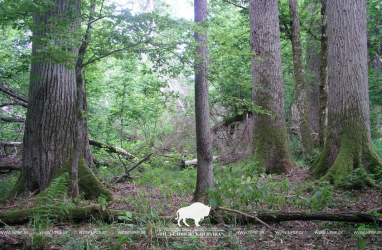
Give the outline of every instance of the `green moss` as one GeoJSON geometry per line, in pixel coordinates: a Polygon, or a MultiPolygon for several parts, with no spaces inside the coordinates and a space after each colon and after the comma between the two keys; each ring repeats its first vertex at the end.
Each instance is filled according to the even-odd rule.
{"type": "MultiPolygon", "coordinates": [[[[340,185],[343,176],[348,175],[356,168],[366,166],[366,168],[370,173],[375,166],[382,166],[381,160],[376,155],[369,143],[367,131],[355,122],[350,122],[340,133],[341,138],[338,155],[336,156],[331,155],[330,148],[330,143],[335,143],[334,137],[333,133],[328,132],[328,137],[320,157],[312,167],[311,171],[313,176],[318,177],[324,175],[321,179],[323,181],[328,181],[336,186],[340,185]],[[335,161],[332,163],[330,159],[335,157],[335,161]]],[[[374,186],[373,182],[369,177],[365,181],[367,185],[374,186]]]]}
{"type": "Polygon", "coordinates": [[[324,148],[316,162],[315,162],[311,168],[312,175],[317,178],[325,174],[328,170],[330,165],[328,160],[329,158],[329,149],[328,145],[325,144],[324,148]]]}
{"type": "Polygon", "coordinates": [[[28,209],[10,210],[0,212],[0,219],[3,224],[21,224],[29,221],[33,217],[42,213],[47,210],[49,210],[49,216],[54,219],[58,218],[64,220],[72,220],[77,221],[91,219],[100,219],[107,222],[111,222],[115,220],[118,220],[118,216],[122,216],[125,215],[125,211],[113,210],[101,210],[98,206],[78,207],[67,207],[63,210],[61,206],[46,206],[42,207],[37,207],[28,209]]]}
{"type": "Polygon", "coordinates": [[[113,200],[113,196],[112,192],[102,185],[102,184],[87,165],[86,164],[82,156],[79,161],[78,171],[79,185],[80,191],[84,191],[86,195],[90,198],[97,199],[101,194],[105,196],[108,201],[113,200]]]}
{"type": "MultiPolygon", "coordinates": [[[[291,157],[288,137],[285,130],[279,127],[268,128],[266,127],[262,127],[255,130],[254,139],[254,150],[255,158],[259,163],[259,165],[265,167],[267,173],[283,173],[288,172],[291,167],[295,166],[295,164],[291,157]]],[[[270,117],[267,119],[275,119],[270,117]]]]}

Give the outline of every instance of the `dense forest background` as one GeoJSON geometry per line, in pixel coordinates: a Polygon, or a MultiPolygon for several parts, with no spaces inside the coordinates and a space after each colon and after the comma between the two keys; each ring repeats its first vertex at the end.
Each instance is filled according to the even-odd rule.
{"type": "MultiPolygon", "coordinates": [[[[382,126],[382,3],[378,0],[320,0],[241,1],[237,0],[202,1],[180,1],[28,0],[0,2],[0,203],[0,248],[21,249],[211,249],[379,249],[381,244],[382,126]],[[207,229],[224,232],[224,237],[163,237],[162,231],[179,229],[174,218],[178,209],[198,200],[211,206],[211,214],[200,223],[207,229]]],[[[192,221],[187,222],[198,232],[192,221]]]]}

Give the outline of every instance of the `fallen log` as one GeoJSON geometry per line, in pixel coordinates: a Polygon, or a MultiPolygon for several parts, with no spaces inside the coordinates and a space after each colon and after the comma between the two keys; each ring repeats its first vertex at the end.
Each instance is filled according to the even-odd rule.
{"type": "MultiPolygon", "coordinates": [[[[34,216],[44,214],[53,219],[76,221],[77,222],[95,219],[100,219],[106,222],[123,221],[123,217],[118,216],[125,216],[127,211],[109,209],[103,210],[98,206],[76,207],[66,207],[63,210],[61,206],[47,206],[45,207],[40,207],[16,210],[12,210],[0,211],[0,227],[7,225],[17,225],[24,224],[31,220],[34,216]]],[[[373,216],[372,212],[339,212],[335,213],[329,212],[305,212],[301,211],[297,212],[274,211],[272,212],[262,212],[252,215],[263,221],[270,222],[275,222],[299,220],[339,221],[363,223],[373,223],[378,222],[382,223],[382,217],[373,216]]],[[[238,218],[226,215],[220,217],[225,221],[229,222],[233,219],[240,220],[246,219],[248,223],[259,222],[251,216],[246,216],[242,211],[238,218]]],[[[150,215],[146,215],[133,212],[132,215],[132,221],[140,220],[150,215]]],[[[174,216],[160,216],[156,218],[175,222],[175,213],[174,216]]]]}
{"type": "MultiPolygon", "coordinates": [[[[129,159],[132,159],[136,157],[133,154],[129,153],[125,150],[121,148],[112,146],[107,144],[93,139],[89,139],[89,144],[100,148],[103,148],[112,153],[117,153],[125,156],[129,159]]],[[[18,147],[22,146],[22,142],[0,142],[0,146],[11,146],[18,147]]]]}
{"type": "Polygon", "coordinates": [[[93,139],[89,139],[89,144],[93,146],[100,147],[98,148],[103,148],[112,153],[117,153],[125,156],[129,159],[132,159],[136,157],[134,155],[129,153],[125,150],[121,148],[112,146],[107,144],[100,141],[95,140],[93,139]]]}
{"type": "Polygon", "coordinates": [[[219,206],[214,209],[216,210],[221,210],[231,212],[233,212],[240,215],[244,216],[244,217],[252,219],[265,226],[269,229],[271,229],[271,226],[270,226],[256,216],[245,213],[238,210],[231,209],[219,206]]]}

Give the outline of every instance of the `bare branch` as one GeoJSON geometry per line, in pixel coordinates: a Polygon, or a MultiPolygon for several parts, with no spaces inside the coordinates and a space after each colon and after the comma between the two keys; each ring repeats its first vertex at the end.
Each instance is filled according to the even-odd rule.
{"type": "Polygon", "coordinates": [[[223,2],[228,3],[236,7],[243,9],[248,10],[248,8],[237,4],[233,2],[227,0],[223,0],[223,2]]]}
{"type": "Polygon", "coordinates": [[[0,116],[0,120],[2,121],[9,122],[25,122],[25,118],[18,118],[4,117],[0,116]]]}
{"type": "Polygon", "coordinates": [[[7,106],[14,106],[19,105],[24,107],[27,108],[27,104],[26,103],[18,102],[14,102],[12,103],[8,103],[0,104],[0,108],[7,106]]]}
{"type": "Polygon", "coordinates": [[[20,95],[0,84],[0,91],[4,92],[4,93],[26,103],[28,102],[26,98],[20,95]]]}

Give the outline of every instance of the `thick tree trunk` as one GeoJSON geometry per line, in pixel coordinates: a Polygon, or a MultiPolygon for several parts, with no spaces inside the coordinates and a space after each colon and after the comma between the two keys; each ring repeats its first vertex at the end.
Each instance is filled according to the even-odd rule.
{"type": "Polygon", "coordinates": [[[55,5],[52,10],[34,17],[35,25],[40,28],[33,31],[32,61],[27,114],[25,125],[22,172],[21,176],[13,191],[10,195],[14,195],[22,190],[31,191],[37,190],[42,191],[47,188],[51,180],[65,172],[72,174],[72,169],[74,157],[78,157],[78,180],[80,189],[90,197],[97,198],[101,193],[109,199],[113,198],[111,192],[104,188],[89,168],[92,161],[88,141],[86,118],[81,111],[81,117],[78,113],[78,98],[82,98],[81,102],[85,107],[82,111],[86,111],[86,98],[84,87],[80,89],[77,85],[75,68],[73,64],[51,52],[43,52],[50,48],[43,42],[48,38],[51,44],[70,47],[66,52],[73,57],[78,56],[78,49],[63,38],[63,34],[72,33],[76,37],[75,31],[79,28],[78,16],[80,8],[80,1],[54,0],[55,5]],[[66,16],[70,16],[75,20],[70,24],[62,24],[61,20],[66,16]],[[79,144],[76,146],[78,130],[81,131],[79,144]]]}
{"type": "MultiPolygon", "coordinates": [[[[194,195],[194,201],[202,201],[206,203],[206,197],[204,193],[208,188],[213,188],[214,184],[212,164],[213,159],[212,152],[212,148],[210,130],[210,117],[208,83],[207,76],[208,72],[207,65],[207,34],[203,31],[195,32],[196,48],[195,73],[195,109],[196,129],[197,151],[197,159],[198,161],[196,189],[194,195]]],[[[195,22],[201,26],[202,26],[207,17],[207,0],[194,0],[195,22]]]]}
{"type": "Polygon", "coordinates": [[[365,166],[367,170],[372,171],[375,166],[382,166],[382,161],[374,152],[371,145],[369,104],[368,87],[366,24],[366,0],[350,0],[346,1],[334,0],[327,6],[328,42],[329,47],[328,54],[328,83],[329,88],[328,105],[328,117],[327,136],[322,153],[312,169],[314,175],[319,176],[325,174],[322,179],[339,185],[343,176],[350,173],[354,168],[365,166]]]}
{"type": "MultiPolygon", "coordinates": [[[[310,123],[312,131],[314,134],[313,139],[316,145],[319,141],[318,136],[315,135],[319,133],[320,121],[319,117],[320,101],[320,87],[320,67],[321,63],[320,46],[320,42],[314,37],[308,34],[307,41],[307,50],[306,61],[307,67],[307,98],[308,102],[310,123]]],[[[317,34],[321,33],[321,24],[318,20],[315,24],[314,30],[317,30],[317,34]]],[[[313,14],[315,11],[313,5],[310,10],[313,14]]]]}
{"type": "Polygon", "coordinates": [[[327,26],[327,16],[326,12],[327,4],[327,0],[321,0],[321,14],[322,18],[321,31],[321,49],[320,54],[321,58],[320,67],[320,74],[319,97],[319,104],[320,102],[319,111],[319,144],[321,148],[323,148],[326,136],[327,128],[327,107],[328,91],[327,93],[328,87],[328,49],[327,26]]]}
{"type": "Polygon", "coordinates": [[[289,0],[289,7],[291,22],[291,34],[293,57],[294,70],[295,88],[297,110],[299,114],[299,124],[302,146],[305,161],[313,151],[313,142],[311,134],[311,129],[310,125],[309,112],[307,102],[307,96],[305,83],[304,66],[302,50],[300,27],[298,8],[298,4],[297,0],[289,0]]]}
{"type": "Polygon", "coordinates": [[[253,115],[254,119],[254,131],[253,135],[254,145],[254,154],[259,163],[265,167],[268,173],[276,173],[287,172],[294,164],[291,158],[285,121],[284,106],[284,92],[282,78],[281,53],[277,0],[262,1],[260,0],[251,0],[249,3],[249,8],[251,40],[251,49],[255,55],[252,58],[253,98],[253,105],[271,113],[270,115],[255,112],[253,115]]]}

